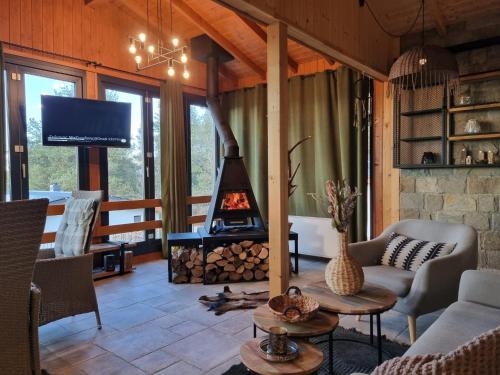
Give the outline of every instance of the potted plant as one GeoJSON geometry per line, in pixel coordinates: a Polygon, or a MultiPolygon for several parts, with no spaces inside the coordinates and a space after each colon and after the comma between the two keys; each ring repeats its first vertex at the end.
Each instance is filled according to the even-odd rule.
{"type": "MultiPolygon", "coordinates": [[[[348,253],[348,230],[357,199],[359,195],[357,188],[351,188],[346,181],[340,181],[335,184],[332,180],[328,180],[325,186],[327,209],[328,214],[331,218],[331,225],[339,233],[339,242],[338,255],[329,262],[325,271],[325,279],[327,284],[334,293],[341,295],[354,295],[360,291],[364,282],[364,276],[362,268],[348,253]]],[[[313,195],[316,200],[318,196],[313,195]]]]}

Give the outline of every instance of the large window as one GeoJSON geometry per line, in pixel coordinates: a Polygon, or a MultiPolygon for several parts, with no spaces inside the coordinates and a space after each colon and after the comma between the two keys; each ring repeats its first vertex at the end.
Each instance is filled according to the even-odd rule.
{"type": "MultiPolygon", "coordinates": [[[[131,147],[127,149],[117,148],[107,148],[107,168],[104,172],[107,185],[102,188],[107,191],[109,201],[125,201],[155,198],[160,193],[155,190],[160,186],[159,176],[156,172],[156,165],[159,165],[159,150],[155,146],[159,145],[159,140],[154,136],[155,127],[159,127],[159,104],[158,93],[156,89],[125,81],[101,77],[101,96],[104,100],[131,103],[131,147]],[[155,156],[158,156],[157,162],[155,164],[155,156]]],[[[131,209],[126,210],[112,211],[103,219],[110,225],[126,224],[155,219],[154,209],[131,209]]],[[[118,240],[130,242],[137,242],[155,238],[154,231],[137,231],[129,233],[119,234],[110,236],[110,240],[118,240]]]]}
{"type": "Polygon", "coordinates": [[[29,179],[29,198],[35,198],[46,197],[51,199],[60,193],[69,193],[78,187],[77,147],[50,147],[42,145],[41,99],[41,95],[51,95],[71,97],[75,97],[76,83],[32,74],[25,74],[24,84],[25,88],[26,114],[26,131],[28,151],[29,179]]]}
{"type": "Polygon", "coordinates": [[[131,144],[130,149],[116,148],[108,148],[108,193],[110,201],[117,200],[135,200],[144,198],[144,156],[143,127],[143,109],[142,104],[144,100],[142,95],[135,94],[113,89],[105,89],[105,96],[106,100],[111,101],[131,103],[131,144]]]}
{"type": "MultiPolygon", "coordinates": [[[[187,131],[188,156],[189,160],[188,169],[189,173],[188,180],[188,195],[193,196],[201,196],[212,195],[214,187],[217,156],[217,144],[214,124],[210,112],[206,106],[204,98],[188,96],[185,99],[187,131]]],[[[195,204],[191,206],[191,215],[205,215],[208,210],[208,203],[202,204],[195,204]]]]}
{"type": "MultiPolygon", "coordinates": [[[[153,148],[154,170],[154,197],[161,200],[161,152],[160,129],[160,99],[153,97],[152,102],[152,118],[153,126],[152,124],[153,134],[153,148]]],[[[162,214],[161,207],[155,208],[154,216],[155,220],[162,220],[162,214]]],[[[162,238],[162,230],[158,228],[155,232],[155,238],[162,238]]]]}
{"type": "MultiPolygon", "coordinates": [[[[11,200],[41,198],[48,198],[50,204],[64,204],[65,200],[71,195],[71,191],[79,189],[83,182],[79,180],[79,153],[77,147],[54,147],[42,145],[41,95],[49,95],[75,97],[82,97],[82,78],[80,72],[45,64],[31,64],[27,61],[18,62],[13,60],[7,63],[5,75],[6,81],[7,133],[7,198],[11,200]]],[[[51,232],[57,230],[61,216],[51,216],[47,218],[45,230],[51,232]]]]}

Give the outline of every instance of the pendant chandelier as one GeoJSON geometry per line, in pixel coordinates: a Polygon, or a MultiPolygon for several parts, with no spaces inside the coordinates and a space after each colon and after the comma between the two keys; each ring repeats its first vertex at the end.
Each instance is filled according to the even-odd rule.
{"type": "Polygon", "coordinates": [[[413,47],[401,55],[391,67],[389,77],[393,92],[397,95],[403,90],[414,90],[436,85],[445,85],[448,93],[457,91],[459,83],[459,78],[458,65],[455,56],[447,49],[437,46],[425,46],[424,27],[425,2],[422,0],[421,11],[422,9],[422,45],[417,47],[413,47]]]}
{"type": "MultiPolygon", "coordinates": [[[[170,33],[171,41],[169,45],[164,44],[163,39],[163,23],[162,0],[157,0],[157,38],[155,42],[149,42],[146,33],[142,32],[135,36],[129,36],[129,45],[128,50],[133,55],[136,66],[136,70],[140,71],[164,64],[167,66],[167,75],[173,78],[176,74],[176,67],[182,68],[182,77],[189,80],[190,74],[187,66],[188,58],[188,45],[180,45],[180,39],[173,34],[172,5],[172,0],[170,0],[169,8],[170,26],[170,33]]],[[[149,0],[147,0],[147,30],[149,33],[149,0]]]]}

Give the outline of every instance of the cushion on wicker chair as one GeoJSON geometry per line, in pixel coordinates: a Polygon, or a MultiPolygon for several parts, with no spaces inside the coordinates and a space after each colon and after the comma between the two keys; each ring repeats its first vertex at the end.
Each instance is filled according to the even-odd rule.
{"type": "Polygon", "coordinates": [[[411,271],[416,271],[425,262],[432,259],[450,254],[457,244],[452,243],[446,243],[434,242],[416,239],[396,233],[392,233],[389,238],[383,255],[381,259],[381,264],[411,271]]]}
{"type": "Polygon", "coordinates": [[[86,240],[88,236],[92,221],[95,207],[95,199],[76,199],[71,197],[67,200],[63,217],[56,234],[54,249],[56,257],[65,256],[77,256],[83,254],[86,240]]]}

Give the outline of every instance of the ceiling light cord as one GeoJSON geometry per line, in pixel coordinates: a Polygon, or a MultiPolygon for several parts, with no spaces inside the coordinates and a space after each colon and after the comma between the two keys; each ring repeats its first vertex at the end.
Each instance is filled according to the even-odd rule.
{"type": "Polygon", "coordinates": [[[425,0],[422,0],[421,6],[422,10],[422,46],[425,46],[425,0]]]}
{"type": "Polygon", "coordinates": [[[172,12],[173,14],[172,4],[172,0],[170,0],[170,33],[172,37],[173,33],[173,19],[172,12]]]}
{"type": "Polygon", "coordinates": [[[410,33],[411,31],[415,26],[418,20],[420,14],[423,10],[423,0],[416,15],[411,25],[408,29],[408,30],[404,32],[401,34],[396,34],[392,33],[384,27],[380,21],[377,18],[368,1],[366,0],[365,1],[365,5],[366,3],[367,7],[373,18],[382,31],[388,35],[395,38],[399,38],[406,35],[410,33]]]}

